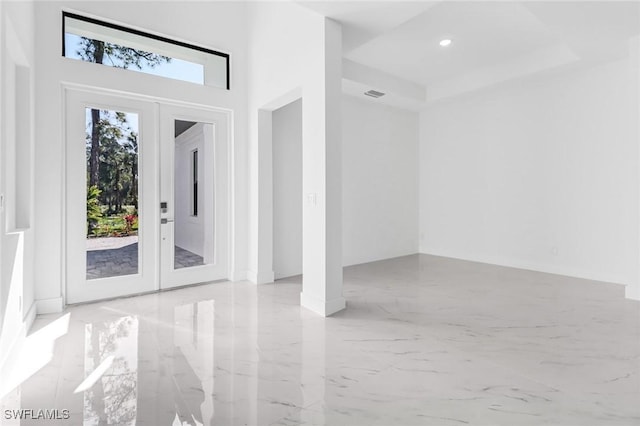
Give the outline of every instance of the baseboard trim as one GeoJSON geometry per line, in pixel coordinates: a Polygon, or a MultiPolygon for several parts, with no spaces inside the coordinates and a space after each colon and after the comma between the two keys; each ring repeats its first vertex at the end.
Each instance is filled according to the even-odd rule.
{"type": "Polygon", "coordinates": [[[404,251],[400,251],[383,255],[358,259],[349,259],[343,262],[343,267],[346,267],[360,265],[381,261],[388,260],[417,254],[421,254],[416,248],[404,251]]]}
{"type": "Polygon", "coordinates": [[[502,258],[487,256],[468,255],[446,251],[445,250],[421,249],[420,254],[436,256],[481,263],[512,268],[521,269],[551,274],[565,276],[582,279],[609,283],[621,285],[625,285],[625,280],[622,276],[599,275],[560,266],[552,265],[539,264],[515,260],[510,260],[502,258]]]}
{"type": "Polygon", "coordinates": [[[346,308],[346,299],[342,297],[329,300],[322,300],[308,295],[301,291],[300,296],[300,302],[301,306],[318,314],[327,317],[332,315],[346,308]]]}
{"type": "Polygon", "coordinates": [[[294,277],[296,276],[300,276],[302,275],[302,271],[295,273],[288,272],[282,273],[275,273],[274,278],[275,276],[275,280],[277,280],[294,277]]]}
{"type": "Polygon", "coordinates": [[[59,313],[64,310],[64,303],[62,297],[57,298],[45,299],[36,300],[36,312],[39,316],[40,314],[59,313]]]}
{"type": "Polygon", "coordinates": [[[631,300],[640,301],[640,286],[638,285],[626,285],[625,288],[625,298],[629,299],[631,300]]]}
{"type": "Polygon", "coordinates": [[[275,280],[275,276],[273,271],[269,271],[260,273],[252,271],[247,271],[247,280],[257,285],[273,283],[275,280]]]}

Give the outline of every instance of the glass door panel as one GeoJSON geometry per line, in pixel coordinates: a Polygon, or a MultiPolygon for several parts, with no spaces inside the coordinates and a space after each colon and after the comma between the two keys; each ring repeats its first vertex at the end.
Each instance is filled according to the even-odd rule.
{"type": "Polygon", "coordinates": [[[139,189],[138,180],[138,114],[119,111],[86,108],[85,142],[86,146],[86,197],[87,201],[86,210],[87,235],[86,244],[86,280],[135,274],[139,271],[138,229],[140,225],[138,210],[139,189]]]}
{"type": "Polygon", "coordinates": [[[211,190],[213,183],[213,171],[211,166],[215,167],[210,157],[213,152],[213,125],[208,123],[174,120],[174,127],[175,140],[174,145],[174,262],[174,269],[203,266],[213,263],[214,242],[213,215],[213,201],[214,195],[211,190]],[[201,167],[206,164],[210,167],[201,167]]]}
{"type": "Polygon", "coordinates": [[[156,175],[157,112],[154,104],[121,97],[81,90],[66,89],[66,210],[65,214],[66,240],[65,248],[67,283],[67,303],[83,302],[151,291],[158,288],[157,214],[155,209],[158,183],[156,175]]]}
{"type": "Polygon", "coordinates": [[[166,206],[161,213],[161,287],[166,288],[227,278],[226,257],[226,223],[227,217],[226,158],[227,116],[214,111],[174,106],[161,106],[161,197],[166,206]]]}

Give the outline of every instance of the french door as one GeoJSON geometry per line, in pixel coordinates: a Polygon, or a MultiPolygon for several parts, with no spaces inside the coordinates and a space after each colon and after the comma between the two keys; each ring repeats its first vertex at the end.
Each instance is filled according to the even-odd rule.
{"type": "Polygon", "coordinates": [[[66,302],[71,303],[92,301],[227,278],[227,216],[228,194],[227,144],[229,133],[229,116],[220,111],[82,90],[66,89],[66,194],[65,213],[66,302]]]}

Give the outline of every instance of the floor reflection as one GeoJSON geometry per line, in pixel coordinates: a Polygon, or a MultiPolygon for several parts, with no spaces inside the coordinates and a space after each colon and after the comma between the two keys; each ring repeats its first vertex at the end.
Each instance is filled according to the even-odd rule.
{"type": "MultiPolygon", "coordinates": [[[[470,424],[635,424],[640,416],[638,382],[637,307],[620,299],[619,289],[552,276],[539,283],[539,275],[516,270],[497,270],[482,265],[431,257],[406,257],[348,269],[350,308],[326,320],[300,307],[300,278],[284,279],[273,285],[257,287],[248,283],[218,283],[70,308],[68,332],[57,332],[51,360],[0,404],[0,409],[68,409],[72,418],[55,425],[110,425],[171,426],[327,424],[331,425],[470,424]],[[540,292],[540,285],[550,291],[572,292],[575,297],[549,304],[549,298],[540,292]],[[484,279],[465,282],[458,271],[463,270],[484,279]],[[494,280],[497,275],[509,283],[496,292],[494,280]],[[420,286],[432,285],[433,291],[422,291],[420,286]],[[443,272],[451,264],[450,276],[443,272]],[[412,295],[400,298],[395,292],[412,295]]],[[[56,318],[39,318],[32,333],[50,334],[47,325],[56,318]]],[[[53,424],[39,420],[8,421],[2,424],[28,425],[53,424]]],[[[37,345],[42,353],[49,345],[37,345]]]]}
{"type": "Polygon", "coordinates": [[[100,365],[109,359],[110,365],[100,377],[96,377],[96,382],[88,390],[84,391],[84,425],[135,425],[137,410],[138,318],[134,316],[126,316],[110,322],[87,324],[85,328],[85,358],[84,366],[86,379],[90,379],[92,374],[100,365]]]}
{"type": "Polygon", "coordinates": [[[178,306],[174,308],[173,347],[170,370],[173,374],[172,378],[173,402],[176,412],[176,420],[173,424],[197,426],[210,423],[213,418],[213,369],[214,361],[213,356],[214,340],[212,335],[214,328],[214,300],[209,300],[178,306]]]}
{"type": "Polygon", "coordinates": [[[123,316],[111,321],[90,323],[85,326],[84,341],[84,380],[76,390],[83,391],[83,425],[133,425],[150,421],[154,424],[167,424],[185,426],[197,426],[213,423],[214,413],[214,357],[214,300],[208,300],[168,307],[160,310],[157,322],[152,317],[139,320],[137,316],[123,316]],[[141,396],[145,413],[141,419],[138,401],[140,388],[149,394],[141,396]],[[147,338],[155,334],[155,343],[147,338]],[[143,336],[140,327],[149,335],[143,336]]]}
{"type": "MultiPolygon", "coordinates": [[[[56,347],[53,361],[21,388],[20,406],[29,408],[52,407],[71,411],[70,425],[152,425],[191,426],[269,423],[288,416],[292,419],[300,416],[296,411],[322,397],[324,390],[323,322],[314,321],[301,328],[299,307],[292,303],[276,326],[270,298],[263,299],[249,286],[237,286],[213,299],[201,300],[202,287],[75,307],[68,333],[56,347]],[[301,376],[302,366],[307,372],[301,376]]],[[[21,426],[38,423],[22,420],[21,426]]],[[[224,289],[219,284],[209,288],[224,289]]]]}

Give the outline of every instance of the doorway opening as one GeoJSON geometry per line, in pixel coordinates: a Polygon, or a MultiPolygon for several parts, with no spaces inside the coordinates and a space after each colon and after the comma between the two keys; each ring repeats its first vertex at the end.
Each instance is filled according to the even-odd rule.
{"type": "Polygon", "coordinates": [[[273,172],[273,268],[275,280],[302,274],[303,231],[302,224],[303,211],[302,160],[302,99],[298,99],[277,109],[272,112],[272,150],[273,172]]]}

